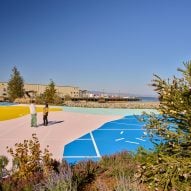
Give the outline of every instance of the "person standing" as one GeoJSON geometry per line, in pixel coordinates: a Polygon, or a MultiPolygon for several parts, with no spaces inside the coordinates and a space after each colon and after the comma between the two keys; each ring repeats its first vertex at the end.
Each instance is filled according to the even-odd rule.
{"type": "Polygon", "coordinates": [[[44,126],[47,126],[48,124],[48,114],[49,110],[48,105],[46,102],[44,109],[43,107],[43,122],[44,126]]]}
{"type": "Polygon", "coordinates": [[[35,102],[33,99],[30,105],[30,109],[31,119],[31,127],[37,127],[37,114],[36,109],[35,102]]]}

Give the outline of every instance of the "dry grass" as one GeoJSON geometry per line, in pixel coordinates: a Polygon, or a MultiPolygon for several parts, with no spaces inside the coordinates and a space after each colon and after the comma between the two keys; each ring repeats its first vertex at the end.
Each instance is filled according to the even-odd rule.
{"type": "MultiPolygon", "coordinates": [[[[2,121],[16,118],[21,117],[25,115],[29,114],[29,107],[27,106],[1,106],[0,109],[0,121],[2,121]]],[[[63,109],[59,108],[50,108],[50,111],[60,111],[63,109]]],[[[42,112],[43,107],[37,107],[37,112],[42,112]]]]}

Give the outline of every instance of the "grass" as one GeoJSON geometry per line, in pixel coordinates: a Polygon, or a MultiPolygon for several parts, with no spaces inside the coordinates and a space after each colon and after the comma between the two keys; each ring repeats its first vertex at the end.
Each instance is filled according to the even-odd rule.
{"type": "MultiPolygon", "coordinates": [[[[0,107],[0,121],[8,120],[24,116],[25,115],[29,114],[29,106],[4,106],[0,107]]],[[[63,109],[59,108],[49,108],[50,112],[55,111],[60,111],[63,109]]],[[[41,107],[37,107],[37,112],[42,112],[43,106],[41,107]]]]}

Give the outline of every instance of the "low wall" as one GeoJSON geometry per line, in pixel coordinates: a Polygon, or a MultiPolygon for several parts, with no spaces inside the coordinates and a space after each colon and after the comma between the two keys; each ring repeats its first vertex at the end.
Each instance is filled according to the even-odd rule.
{"type": "Polygon", "coordinates": [[[98,108],[121,108],[138,109],[157,109],[159,106],[159,102],[143,102],[139,101],[135,102],[136,101],[130,102],[126,102],[120,103],[122,102],[106,103],[90,102],[80,101],[76,102],[72,101],[66,101],[64,105],[66,106],[73,107],[81,107],[98,108]]]}

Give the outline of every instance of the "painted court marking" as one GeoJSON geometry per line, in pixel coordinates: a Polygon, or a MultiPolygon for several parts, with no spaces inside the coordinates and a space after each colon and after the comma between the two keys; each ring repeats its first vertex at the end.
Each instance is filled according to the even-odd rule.
{"type": "Polygon", "coordinates": [[[126,131],[136,131],[134,130],[138,131],[136,130],[144,131],[144,129],[98,129],[95,131],[105,131],[103,130],[110,131],[123,131],[121,130],[126,131]]]}
{"type": "MultiPolygon", "coordinates": [[[[85,153],[82,156],[76,153],[78,155],[75,155],[75,151],[70,154],[66,156],[64,154],[63,158],[70,160],[74,159],[79,160],[81,159],[79,158],[90,159],[98,159],[109,152],[113,151],[109,148],[113,148],[113,144],[118,144],[114,146],[115,153],[116,152],[116,146],[118,147],[119,145],[119,152],[121,148],[128,148],[132,149],[137,147],[135,145],[147,144],[147,140],[141,137],[147,134],[143,128],[145,124],[143,123],[139,123],[138,119],[135,118],[137,117],[129,117],[131,118],[126,117],[128,118],[123,118],[118,120],[127,120],[123,122],[111,121],[106,123],[99,128],[83,136],[89,135],[88,136],[88,138],[82,137],[75,140],[85,141],[81,146],[89,144],[89,141],[93,141],[92,142],[91,150],[92,149],[94,148],[95,153],[89,154],[88,152],[90,152],[89,148],[87,146],[87,151],[82,149],[85,153]],[[108,136],[107,132],[105,135],[104,131],[106,132],[110,131],[111,133],[111,137],[106,137],[108,136]],[[103,144],[107,144],[109,143],[110,144],[107,151],[107,146],[103,144]],[[115,128],[115,124],[117,124],[119,128],[115,128]],[[128,128],[127,126],[134,126],[128,128]],[[130,120],[132,119],[136,120],[134,121],[130,120]],[[129,144],[128,146],[125,144],[129,144]],[[109,141],[108,143],[106,142],[109,141]],[[95,154],[96,153],[97,157],[95,154]]],[[[72,142],[68,144],[72,144],[74,142],[72,142]]],[[[75,145],[74,149],[77,146],[75,145]]],[[[71,150],[67,150],[68,152],[71,150]]]]}
{"type": "Polygon", "coordinates": [[[138,142],[126,141],[124,142],[126,142],[134,144],[140,144],[138,142]]]}
{"type": "Polygon", "coordinates": [[[101,157],[100,153],[97,146],[94,138],[92,132],[90,132],[90,136],[91,136],[94,147],[97,155],[97,157],[101,157]]]}
{"type": "MultiPolygon", "coordinates": [[[[64,158],[100,158],[97,156],[64,156],[64,158]]],[[[101,156],[100,155],[100,157],[101,157],[101,156]]]]}
{"type": "Polygon", "coordinates": [[[136,117],[126,117],[128,118],[125,117],[120,119],[121,120],[127,120],[132,119],[136,119],[136,117]]]}
{"type": "Polygon", "coordinates": [[[116,124],[130,126],[128,125],[138,126],[142,126],[142,124],[131,124],[127,123],[129,124],[125,123],[113,122],[109,122],[107,123],[112,123],[116,124]]]}
{"type": "Polygon", "coordinates": [[[119,141],[126,139],[124,138],[118,138],[120,139],[115,139],[116,142],[119,141]]]}
{"type": "Polygon", "coordinates": [[[138,140],[142,141],[146,141],[146,140],[139,138],[135,138],[138,140]]]}

